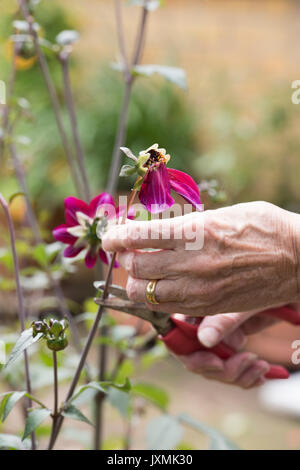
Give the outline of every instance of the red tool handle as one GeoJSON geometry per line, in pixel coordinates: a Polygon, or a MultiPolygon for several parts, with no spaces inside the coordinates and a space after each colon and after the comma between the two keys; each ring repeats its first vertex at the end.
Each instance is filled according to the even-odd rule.
{"type": "MultiPolygon", "coordinates": [[[[207,348],[200,343],[197,336],[198,325],[202,321],[201,318],[197,325],[194,325],[172,317],[174,328],[165,336],[161,338],[170,350],[179,355],[188,355],[194,352],[208,350],[214,353],[222,359],[228,359],[237,352],[234,349],[224,343],[221,342],[213,348],[207,348]]],[[[289,306],[267,310],[260,313],[276,317],[295,325],[300,325],[300,314],[289,306]]],[[[267,373],[265,377],[271,379],[285,379],[289,377],[289,372],[283,367],[279,365],[271,365],[269,372],[267,373]]]]}

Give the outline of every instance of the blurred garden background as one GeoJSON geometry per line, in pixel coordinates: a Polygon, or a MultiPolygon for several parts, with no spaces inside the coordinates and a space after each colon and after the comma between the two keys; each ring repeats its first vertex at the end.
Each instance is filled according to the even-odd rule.
{"type": "MultiPolygon", "coordinates": [[[[300,132],[300,107],[291,103],[292,82],[300,77],[297,42],[300,30],[300,2],[295,0],[165,0],[164,6],[150,14],[142,63],[168,65],[185,69],[189,89],[185,92],[159,76],[148,78],[140,77],[135,85],[129,110],[129,121],[126,145],[136,151],[157,142],[172,155],[172,167],[189,172],[197,182],[214,179],[218,180],[221,198],[214,200],[204,197],[206,208],[255,200],[265,200],[298,213],[300,209],[300,132]]],[[[36,11],[36,18],[42,28],[42,35],[52,42],[61,30],[77,30],[81,36],[72,53],[71,77],[78,114],[79,128],[94,196],[104,190],[112,153],[123,91],[122,76],[110,66],[119,59],[113,2],[109,0],[42,0],[36,11]]],[[[187,407],[191,414],[223,431],[243,448],[275,449],[300,447],[300,429],[294,420],[269,413],[260,407],[256,390],[247,392],[206,381],[185,371],[171,358],[165,358],[151,373],[151,379],[168,390],[172,398],[171,409],[178,412],[187,407]]],[[[33,203],[48,242],[52,241],[50,230],[63,219],[63,198],[75,193],[45,86],[35,56],[30,54],[17,62],[16,95],[27,99],[30,105],[26,117],[17,125],[17,148],[27,175],[33,203]]],[[[291,352],[290,342],[298,337],[296,328],[277,326],[252,342],[254,349],[270,360],[288,363],[291,352]]],[[[16,1],[0,0],[0,79],[6,81],[10,73],[12,49],[11,40],[13,15],[16,11],[16,1]]],[[[63,287],[69,298],[79,301],[87,296],[93,297],[92,276],[81,266],[63,287]]],[[[5,277],[5,254],[0,245],[0,315],[14,314],[15,304],[5,277]]],[[[9,155],[5,151],[0,169],[0,191],[8,198],[19,190],[9,155]]],[[[124,9],[125,35],[131,45],[134,41],[139,9],[132,6],[124,9]]],[[[106,447],[118,447],[118,416],[108,408],[107,413],[111,419],[106,436],[106,447]]],[[[16,226],[21,228],[26,219],[26,206],[22,198],[15,198],[11,207],[16,226]]],[[[63,96],[60,65],[57,60],[47,57],[61,101],[63,96]]],[[[190,432],[182,443],[182,447],[199,448],[199,437],[190,432]]],[[[137,446],[142,445],[143,436],[137,423],[135,433],[137,446]]],[[[119,192],[129,190],[130,183],[125,179],[120,181],[119,192]]],[[[5,244],[5,223],[0,232],[0,243],[5,244]]],[[[36,293],[28,299],[29,305],[36,305],[36,293]]],[[[119,273],[116,278],[124,283],[124,275],[119,273]]],[[[10,421],[11,430],[15,430],[16,423],[10,421]]],[[[147,378],[147,372],[141,371],[141,377],[147,378]]],[[[150,416],[141,416],[141,422],[147,420],[150,416]]],[[[90,432],[83,428],[81,437],[90,432]]],[[[64,446],[70,445],[66,435],[64,446]]]]}

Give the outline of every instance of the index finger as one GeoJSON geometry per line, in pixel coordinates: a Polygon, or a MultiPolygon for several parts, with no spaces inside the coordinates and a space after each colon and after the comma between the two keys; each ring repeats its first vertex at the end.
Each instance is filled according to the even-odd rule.
{"type": "Polygon", "coordinates": [[[175,234],[179,231],[181,223],[177,220],[175,225],[174,219],[162,219],[164,220],[140,221],[136,221],[121,225],[116,225],[110,228],[104,236],[102,240],[102,245],[104,250],[109,252],[122,251],[128,249],[132,250],[137,249],[144,249],[148,248],[159,249],[173,249],[180,244],[180,237],[175,234]]]}

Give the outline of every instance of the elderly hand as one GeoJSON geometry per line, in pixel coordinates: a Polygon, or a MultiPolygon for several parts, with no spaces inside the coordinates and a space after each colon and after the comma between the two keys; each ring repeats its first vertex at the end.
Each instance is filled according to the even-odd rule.
{"type": "Polygon", "coordinates": [[[115,226],[109,230],[103,239],[103,250],[119,252],[118,259],[120,263],[129,273],[127,292],[130,300],[146,302],[145,293],[147,284],[150,279],[158,280],[155,295],[160,305],[147,304],[150,308],[171,313],[179,312],[190,315],[200,316],[257,309],[262,310],[271,306],[297,301],[299,297],[299,265],[300,241],[299,216],[264,202],[252,202],[200,213],[194,213],[171,219],[155,220],[148,222],[136,222],[115,226]],[[193,241],[199,238],[200,231],[204,229],[204,245],[193,249],[193,241]],[[152,247],[157,251],[144,251],[152,247]]]}
{"type": "MultiPolygon", "coordinates": [[[[259,360],[256,355],[250,352],[238,352],[228,360],[222,360],[210,351],[199,351],[187,356],[177,356],[188,370],[201,375],[208,379],[230,384],[238,386],[247,389],[264,384],[266,380],[263,376],[269,371],[270,365],[265,361],[259,360]]],[[[250,312],[221,314],[204,318],[199,326],[198,333],[199,340],[208,347],[212,347],[222,341],[239,351],[244,346],[247,340],[247,336],[258,332],[266,328],[279,321],[273,317],[261,313],[256,315],[257,311],[250,312]]],[[[299,305],[294,304],[293,308],[299,312],[300,310],[299,305]]],[[[180,313],[179,317],[184,317],[180,313]]]]}

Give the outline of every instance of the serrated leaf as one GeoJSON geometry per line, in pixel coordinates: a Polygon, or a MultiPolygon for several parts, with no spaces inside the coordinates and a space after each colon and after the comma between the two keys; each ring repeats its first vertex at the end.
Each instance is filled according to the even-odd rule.
{"type": "Polygon", "coordinates": [[[175,448],[180,442],[182,438],[183,432],[182,426],[177,418],[169,415],[163,415],[154,419],[148,423],[146,431],[146,436],[147,448],[151,450],[170,450],[175,448]]]}
{"type": "Polygon", "coordinates": [[[58,44],[63,46],[72,44],[77,41],[78,41],[79,37],[79,33],[77,31],[73,30],[63,30],[65,31],[61,31],[56,37],[56,41],[58,44]]]}
{"type": "Polygon", "coordinates": [[[37,336],[33,337],[32,334],[33,333],[32,328],[28,328],[30,329],[25,330],[22,332],[13,349],[5,366],[6,367],[7,367],[13,363],[27,348],[39,340],[43,335],[44,334],[40,333],[37,336]]]}
{"type": "Polygon", "coordinates": [[[19,391],[21,392],[15,391],[17,392],[9,392],[5,394],[2,400],[0,407],[0,419],[3,423],[13,408],[16,404],[26,393],[25,391],[19,391]]]}
{"type": "Polygon", "coordinates": [[[184,70],[180,68],[168,66],[150,64],[148,65],[136,65],[133,70],[133,72],[139,75],[150,76],[155,75],[153,74],[158,74],[162,76],[167,80],[175,84],[182,89],[187,90],[187,83],[186,74],[184,70]]]}
{"type": "Polygon", "coordinates": [[[28,413],[26,420],[24,433],[22,439],[23,440],[31,434],[46,418],[50,416],[51,412],[49,409],[45,408],[36,408],[28,413]]]}
{"type": "Polygon", "coordinates": [[[135,167],[127,164],[126,166],[126,164],[122,166],[119,175],[121,177],[128,177],[134,175],[136,172],[137,171],[135,167]]]}
{"type": "Polygon", "coordinates": [[[160,408],[165,412],[169,402],[169,397],[166,391],[163,389],[154,385],[146,383],[138,383],[132,386],[132,393],[136,395],[140,396],[151,402],[160,408]]]}
{"type": "Polygon", "coordinates": [[[92,426],[94,426],[93,425],[87,417],[85,417],[81,411],[73,405],[70,405],[64,409],[62,413],[62,414],[64,417],[84,422],[92,426]]]}
{"type": "Polygon", "coordinates": [[[231,441],[219,431],[203,423],[198,421],[191,417],[187,414],[182,414],[178,416],[179,420],[185,424],[201,432],[207,436],[210,440],[210,450],[239,450],[235,443],[231,441]]]}
{"type": "Polygon", "coordinates": [[[10,434],[0,434],[0,450],[8,449],[9,450],[25,450],[30,448],[30,444],[29,440],[24,440],[23,443],[19,436],[17,436],[10,434]]]}

